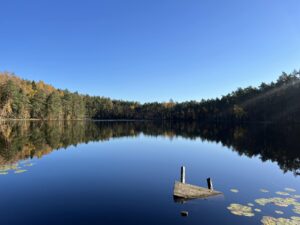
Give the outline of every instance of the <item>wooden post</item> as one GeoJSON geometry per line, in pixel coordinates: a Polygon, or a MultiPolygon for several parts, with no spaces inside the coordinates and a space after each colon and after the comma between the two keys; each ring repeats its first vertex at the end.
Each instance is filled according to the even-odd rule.
{"type": "Polygon", "coordinates": [[[209,188],[212,192],[213,190],[213,186],[211,178],[207,178],[207,182],[208,190],[209,188]]]}
{"type": "Polygon", "coordinates": [[[185,168],[183,165],[181,168],[181,183],[185,183],[185,168]]]}

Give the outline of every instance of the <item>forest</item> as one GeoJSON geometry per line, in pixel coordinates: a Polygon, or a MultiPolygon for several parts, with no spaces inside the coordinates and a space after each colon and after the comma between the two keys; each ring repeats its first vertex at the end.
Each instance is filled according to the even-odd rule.
{"type": "Polygon", "coordinates": [[[161,103],[155,102],[142,104],[137,102],[118,100],[111,99],[107,97],[91,96],[65,90],[58,89],[41,81],[36,82],[22,79],[11,73],[7,72],[0,73],[0,119],[27,119],[50,120],[77,120],[94,119],[98,120],[113,119],[138,120],[159,120],[182,121],[247,122],[300,122],[300,71],[295,70],[288,74],[283,72],[276,81],[268,84],[263,83],[258,87],[252,87],[240,88],[230,93],[219,98],[195,101],[179,102],[170,101],[161,103]]]}

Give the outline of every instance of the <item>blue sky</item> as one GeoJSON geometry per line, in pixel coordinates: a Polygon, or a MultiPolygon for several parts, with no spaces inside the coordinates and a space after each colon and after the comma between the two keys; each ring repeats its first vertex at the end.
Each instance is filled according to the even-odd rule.
{"type": "Polygon", "coordinates": [[[166,101],[171,98],[176,101],[195,100],[218,97],[240,87],[259,85],[262,81],[269,82],[276,79],[281,72],[300,68],[300,0],[205,0],[86,0],[82,1],[68,0],[0,0],[0,71],[9,71],[29,80],[42,80],[56,87],[93,95],[107,96],[112,98],[144,102],[153,101],[166,101]]]}

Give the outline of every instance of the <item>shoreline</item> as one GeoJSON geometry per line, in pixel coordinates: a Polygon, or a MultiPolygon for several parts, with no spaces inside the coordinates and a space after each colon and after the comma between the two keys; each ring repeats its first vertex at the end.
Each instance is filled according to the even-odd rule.
{"type": "Polygon", "coordinates": [[[186,121],[182,120],[158,120],[152,119],[154,120],[148,119],[67,119],[69,120],[63,119],[46,119],[48,120],[40,119],[25,119],[5,118],[7,119],[0,118],[0,122],[6,122],[13,121],[17,122],[27,121],[31,122],[32,121],[51,122],[55,121],[60,122],[73,121],[71,122],[77,121],[81,121],[88,122],[86,121],[95,122],[158,122],[179,123],[202,123],[212,124],[210,123],[217,124],[230,124],[234,125],[243,124],[259,124],[263,125],[278,124],[290,124],[299,125],[300,121],[248,121],[238,121],[240,122],[232,121],[211,121],[191,120],[186,121]]]}

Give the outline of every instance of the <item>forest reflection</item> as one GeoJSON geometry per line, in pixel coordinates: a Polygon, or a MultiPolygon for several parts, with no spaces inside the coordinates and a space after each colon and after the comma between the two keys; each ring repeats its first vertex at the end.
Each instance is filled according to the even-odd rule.
{"type": "Polygon", "coordinates": [[[37,121],[7,122],[2,121],[0,124],[0,165],[5,165],[15,163],[21,160],[36,157],[38,158],[55,150],[82,143],[87,143],[91,141],[106,141],[112,138],[125,137],[133,137],[142,134],[148,136],[161,136],[171,138],[182,137],[186,139],[198,139],[219,143],[237,152],[241,155],[245,155],[249,157],[259,156],[262,161],[270,160],[277,163],[283,172],[292,171],[296,176],[300,174],[300,125],[264,124],[245,124],[241,125],[221,124],[177,123],[131,122],[126,121],[118,122],[69,121],[61,121],[41,122],[37,121]]]}

